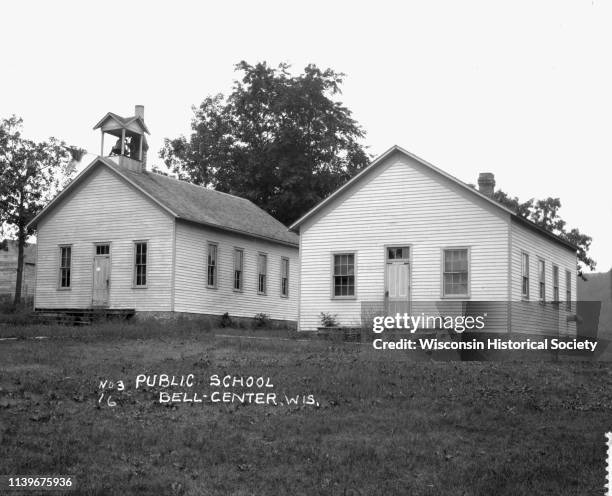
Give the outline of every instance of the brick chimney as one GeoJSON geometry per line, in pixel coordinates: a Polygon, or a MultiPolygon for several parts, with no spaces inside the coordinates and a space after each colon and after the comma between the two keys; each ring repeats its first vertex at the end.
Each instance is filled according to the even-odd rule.
{"type": "Polygon", "coordinates": [[[135,116],[140,117],[144,122],[144,106],[142,105],[135,105],[135,116]]]}
{"type": "Polygon", "coordinates": [[[488,197],[492,197],[494,193],[495,184],[494,173],[484,172],[479,174],[478,181],[478,186],[479,192],[488,197]]]}
{"type": "MultiPolygon", "coordinates": [[[[144,105],[135,105],[135,108],[134,115],[138,117],[144,122],[144,105]]],[[[141,170],[142,172],[146,172],[147,150],[143,149],[142,153],[141,162],[141,170]]],[[[143,135],[141,139],[144,139],[144,135],[143,135]]]]}

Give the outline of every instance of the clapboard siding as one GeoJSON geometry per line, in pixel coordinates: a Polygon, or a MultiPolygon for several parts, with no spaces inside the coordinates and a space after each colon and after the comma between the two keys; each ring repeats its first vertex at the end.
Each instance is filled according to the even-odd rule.
{"type": "Polygon", "coordinates": [[[298,249],[249,237],[233,234],[188,223],[177,221],[176,228],[176,252],[175,311],[221,315],[227,312],[232,316],[251,317],[259,313],[266,313],[273,319],[297,321],[298,281],[298,249]],[[207,287],[207,250],[209,242],[218,244],[218,280],[216,289],[207,287]],[[244,284],[242,292],[234,292],[233,287],[233,256],[235,247],[244,249],[244,284]],[[267,295],[257,294],[257,261],[258,253],[267,253],[267,295]],[[289,276],[289,295],[286,299],[280,296],[280,275],[281,257],[286,257],[290,259],[289,276]]]}
{"type": "Polygon", "coordinates": [[[565,303],[555,307],[550,303],[553,299],[553,264],[559,265],[559,296],[561,301],[566,301],[566,285],[565,274],[568,269],[571,274],[571,291],[572,299],[576,300],[576,254],[570,250],[551,240],[512,220],[511,227],[511,293],[513,302],[512,323],[513,330],[517,332],[535,333],[540,332],[567,335],[576,335],[576,323],[566,321],[566,316],[575,312],[575,303],[571,312],[565,311],[565,303]],[[521,258],[524,251],[529,255],[529,302],[524,301],[521,294],[522,286],[522,262],[521,258]],[[539,286],[538,261],[539,257],[545,261],[545,281],[546,305],[538,305],[539,286]]]}
{"type": "MultiPolygon", "coordinates": [[[[355,325],[360,323],[360,306],[362,301],[382,301],[384,297],[385,246],[411,246],[411,283],[413,301],[438,301],[441,296],[442,249],[446,247],[470,247],[470,284],[471,300],[508,300],[508,257],[509,215],[415,160],[401,153],[394,153],[364,178],[309,219],[300,227],[301,247],[300,330],[312,330],[320,325],[319,312],[335,313],[341,325],[355,325]],[[340,300],[331,298],[331,253],[344,251],[356,253],[357,264],[356,299],[340,300]]],[[[498,316],[499,325],[506,326],[506,315],[498,316]]]]}
{"type": "Polygon", "coordinates": [[[134,308],[141,311],[171,311],[171,284],[173,237],[173,218],[111,171],[105,167],[98,166],[74,191],[38,223],[38,257],[35,304],[37,308],[86,308],[92,305],[92,293],[94,242],[109,242],[111,246],[110,308],[134,308]],[[133,240],[148,240],[147,288],[138,289],[132,288],[134,253],[133,240]],[[71,290],[58,290],[59,245],[72,244],[71,290]]]}

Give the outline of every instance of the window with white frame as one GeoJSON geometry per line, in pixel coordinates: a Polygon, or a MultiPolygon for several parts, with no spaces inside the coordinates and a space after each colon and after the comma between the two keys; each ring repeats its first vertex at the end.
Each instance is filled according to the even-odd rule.
{"type": "Polygon", "coordinates": [[[267,255],[259,252],[258,257],[258,261],[257,265],[258,269],[258,294],[266,295],[267,289],[267,255]]]}
{"type": "Polygon", "coordinates": [[[469,273],[468,248],[451,248],[443,250],[443,296],[450,297],[469,296],[469,273]]]}
{"type": "Polygon", "coordinates": [[[207,266],[207,286],[210,288],[217,288],[217,278],[218,268],[217,259],[218,247],[216,243],[208,243],[207,266]]]}
{"type": "Polygon", "coordinates": [[[71,287],[71,246],[60,246],[60,253],[59,276],[59,287],[61,288],[66,289],[71,287]]]}
{"type": "Polygon", "coordinates": [[[244,253],[243,249],[235,248],[234,251],[234,278],[233,287],[235,291],[243,291],[243,265],[244,253]]]}
{"type": "Polygon", "coordinates": [[[522,297],[528,299],[529,297],[530,276],[529,275],[529,256],[526,252],[522,252],[521,257],[522,276],[521,277],[521,293],[522,297]]]}
{"type": "Polygon", "coordinates": [[[571,271],[567,270],[566,273],[566,309],[571,311],[572,307],[572,294],[571,287],[572,289],[571,283],[572,285],[571,278],[571,271]]]}
{"type": "Polygon", "coordinates": [[[553,301],[557,303],[559,302],[559,268],[556,264],[552,266],[553,288],[553,301]]]}
{"type": "Polygon", "coordinates": [[[134,243],[134,287],[146,287],[147,283],[147,269],[148,243],[144,241],[138,241],[134,243]]]}
{"type": "Polygon", "coordinates": [[[289,259],[282,257],[281,260],[281,284],[280,291],[281,297],[288,297],[289,289],[289,259]]]}
{"type": "Polygon", "coordinates": [[[355,253],[340,253],[338,254],[333,254],[333,272],[332,276],[333,296],[337,298],[348,297],[355,297],[355,253]]]}
{"type": "Polygon", "coordinates": [[[394,260],[404,260],[409,261],[410,257],[410,247],[406,246],[407,247],[387,247],[387,261],[394,260]]]}
{"type": "Polygon", "coordinates": [[[545,270],[545,262],[542,258],[538,258],[538,270],[539,292],[538,297],[541,302],[544,302],[546,297],[546,290],[545,277],[546,279],[545,270]]]}
{"type": "Polygon", "coordinates": [[[96,255],[109,255],[110,253],[110,245],[105,243],[103,244],[96,244],[95,248],[96,250],[96,255]]]}

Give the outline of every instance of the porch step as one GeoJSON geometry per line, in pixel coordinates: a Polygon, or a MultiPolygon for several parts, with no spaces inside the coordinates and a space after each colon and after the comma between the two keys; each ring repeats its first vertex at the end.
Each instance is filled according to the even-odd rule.
{"type": "Polygon", "coordinates": [[[44,323],[52,323],[68,325],[89,325],[93,322],[107,320],[127,320],[135,314],[135,309],[108,309],[104,308],[74,309],[67,308],[61,309],[54,309],[36,308],[35,313],[39,322],[44,323]]]}

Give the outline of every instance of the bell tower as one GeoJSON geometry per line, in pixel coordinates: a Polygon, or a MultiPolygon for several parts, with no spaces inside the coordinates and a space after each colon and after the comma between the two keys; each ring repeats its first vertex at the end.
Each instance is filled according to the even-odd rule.
{"type": "Polygon", "coordinates": [[[94,131],[99,128],[101,131],[101,156],[109,158],[119,165],[133,171],[140,172],[146,171],[146,159],[148,147],[145,134],[150,134],[144,122],[144,106],[140,105],[136,105],[134,115],[129,117],[122,117],[109,111],[94,127],[94,131]],[[112,147],[107,144],[105,148],[105,135],[109,135],[117,139],[113,143],[112,147]]]}

